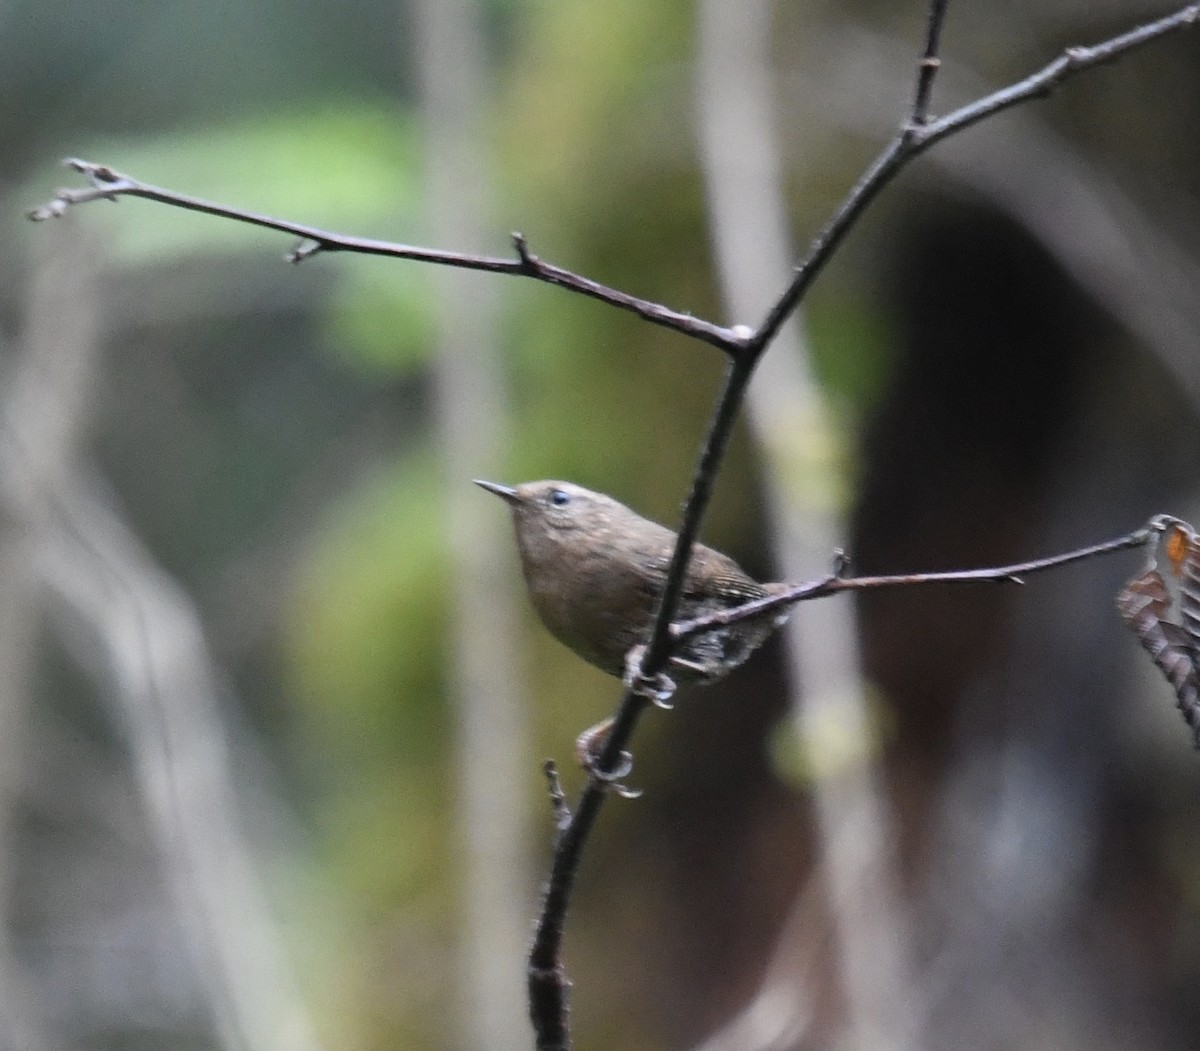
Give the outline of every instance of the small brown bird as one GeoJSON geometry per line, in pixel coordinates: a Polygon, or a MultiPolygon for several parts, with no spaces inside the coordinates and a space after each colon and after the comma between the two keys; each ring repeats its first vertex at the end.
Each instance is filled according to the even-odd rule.
{"type": "MultiPolygon", "coordinates": [[[[549,631],[582,658],[611,675],[626,677],[629,651],[647,641],[676,540],[676,533],[642,517],[610,497],[564,481],[545,480],[510,487],[487,481],[475,482],[510,504],[524,578],[533,606],[549,631]]],[[[670,679],[680,683],[711,683],[742,663],[786,618],[787,611],[776,611],[712,630],[683,641],[670,660],[670,679]]],[[[675,621],[690,620],[782,591],[786,585],[754,582],[732,559],[698,542],[693,548],[675,621]]]]}

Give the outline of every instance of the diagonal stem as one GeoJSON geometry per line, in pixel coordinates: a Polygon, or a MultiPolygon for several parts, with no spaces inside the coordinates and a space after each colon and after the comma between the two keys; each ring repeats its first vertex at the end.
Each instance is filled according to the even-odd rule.
{"type": "Polygon", "coordinates": [[[300,240],[285,258],[297,264],[318,253],[344,252],[411,260],[462,269],[526,277],[571,291],[635,314],[652,323],[717,347],[733,357],[739,353],[744,340],[731,330],[705,320],[632,295],[543,260],[531,252],[522,233],[512,234],[516,258],[505,258],[435,249],[343,234],[210,201],[146,183],[101,164],[73,158],[63,163],[88,178],[92,186],[81,189],[61,188],[49,202],[27,213],[31,220],[40,221],[61,216],[69,207],[94,201],[135,197],[291,235],[300,240]]]}

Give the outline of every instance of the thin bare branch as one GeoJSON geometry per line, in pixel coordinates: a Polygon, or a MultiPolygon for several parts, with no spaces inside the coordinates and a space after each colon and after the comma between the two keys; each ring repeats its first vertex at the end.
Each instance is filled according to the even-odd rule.
{"type": "Polygon", "coordinates": [[[120,197],[134,197],[292,235],[300,240],[285,258],[296,264],[320,253],[345,252],[412,260],[449,267],[526,277],[571,291],[633,313],[654,324],[676,331],[721,349],[732,356],[739,354],[745,338],[735,331],[624,292],[545,261],[530,251],[524,235],[512,233],[516,259],[440,250],[342,234],[214,202],[145,183],[102,164],[69,157],[63,164],[89,179],[90,188],[63,188],[47,203],[27,213],[34,222],[58,217],[72,206],[99,200],[117,201],[120,197]]]}
{"type": "MultiPolygon", "coordinates": [[[[982,198],[1026,229],[1091,297],[1127,329],[1169,371],[1173,386],[1200,413],[1200,372],[1195,369],[1195,333],[1200,330],[1200,303],[1191,292],[1200,282],[1200,259],[1184,245],[1179,224],[1169,231],[1112,180],[1104,178],[1078,148],[1048,125],[1043,108],[1023,107],[989,126],[987,134],[958,138],[952,149],[931,152],[926,159],[943,175],[982,198]]],[[[890,35],[856,28],[830,31],[812,40],[810,53],[794,58],[799,67],[786,75],[788,96],[800,95],[832,133],[877,136],[883,127],[876,101],[903,89],[904,80],[893,71],[905,45],[890,35]]],[[[956,62],[952,87],[959,96],[979,95],[980,76],[956,62]]],[[[949,71],[942,71],[938,84],[946,88],[949,71]]]]}
{"type": "Polygon", "coordinates": [[[1103,64],[1170,33],[1190,27],[1200,19],[1200,3],[1192,3],[1166,17],[1134,29],[1096,45],[1069,47],[1058,58],[1027,78],[966,105],[937,120],[921,124],[919,107],[927,102],[919,91],[908,120],[839,206],[830,220],[814,239],[806,257],[799,265],[792,280],[748,342],[746,354],[754,359],[766,349],[864,210],[907,162],[943,138],[1019,104],[1049,94],[1053,88],[1085,70],[1103,64]]]}
{"type": "Polygon", "coordinates": [[[1155,516],[1146,526],[1116,538],[1066,552],[1010,565],[965,570],[852,577],[835,573],[810,581],[799,583],[777,594],[671,626],[671,635],[677,644],[716,627],[725,626],[766,614],[799,602],[822,598],[839,592],[873,590],[890,587],[936,584],[993,582],[1023,584],[1025,577],[1057,567],[1148,544],[1162,532],[1165,522],[1175,521],[1168,516],[1155,516]]]}
{"type": "Polygon", "coordinates": [[[927,123],[933,84],[941,65],[939,54],[941,30],[944,22],[948,0],[931,0],[927,24],[925,52],[919,65],[917,83],[910,123],[914,126],[922,126],[927,123]]]}

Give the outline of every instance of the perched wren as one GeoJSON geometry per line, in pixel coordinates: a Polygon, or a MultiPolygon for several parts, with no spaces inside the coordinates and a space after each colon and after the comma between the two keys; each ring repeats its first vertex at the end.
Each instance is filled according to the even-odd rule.
{"type": "MultiPolygon", "coordinates": [[[[676,541],[676,533],[644,518],[612,498],[566,481],[530,481],[514,488],[486,481],[476,483],[510,504],[523,573],[532,604],[550,632],[582,658],[611,675],[628,678],[629,652],[647,641],[676,541]]],[[[714,682],[745,660],[786,618],[786,611],[776,611],[708,631],[681,642],[668,664],[669,685],[714,682]]],[[[689,620],[780,592],[786,585],[757,583],[731,559],[698,542],[693,548],[675,620],[689,620]]]]}

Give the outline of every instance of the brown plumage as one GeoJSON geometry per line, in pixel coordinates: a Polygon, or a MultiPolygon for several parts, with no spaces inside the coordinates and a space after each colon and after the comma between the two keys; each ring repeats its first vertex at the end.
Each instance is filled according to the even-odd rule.
{"type": "MultiPolygon", "coordinates": [[[[584,659],[612,675],[624,677],[628,651],[646,641],[677,537],[673,531],[641,517],[616,500],[566,481],[531,481],[513,488],[483,481],[476,483],[506,500],[511,509],[523,573],[534,609],[552,634],[584,659]]],[[[744,661],[769,635],[787,615],[777,612],[718,628],[687,640],[673,656],[669,675],[678,683],[713,682],[744,661]]],[[[675,620],[688,620],[777,592],[784,585],[756,583],[731,559],[706,545],[695,544],[675,620]]]]}

